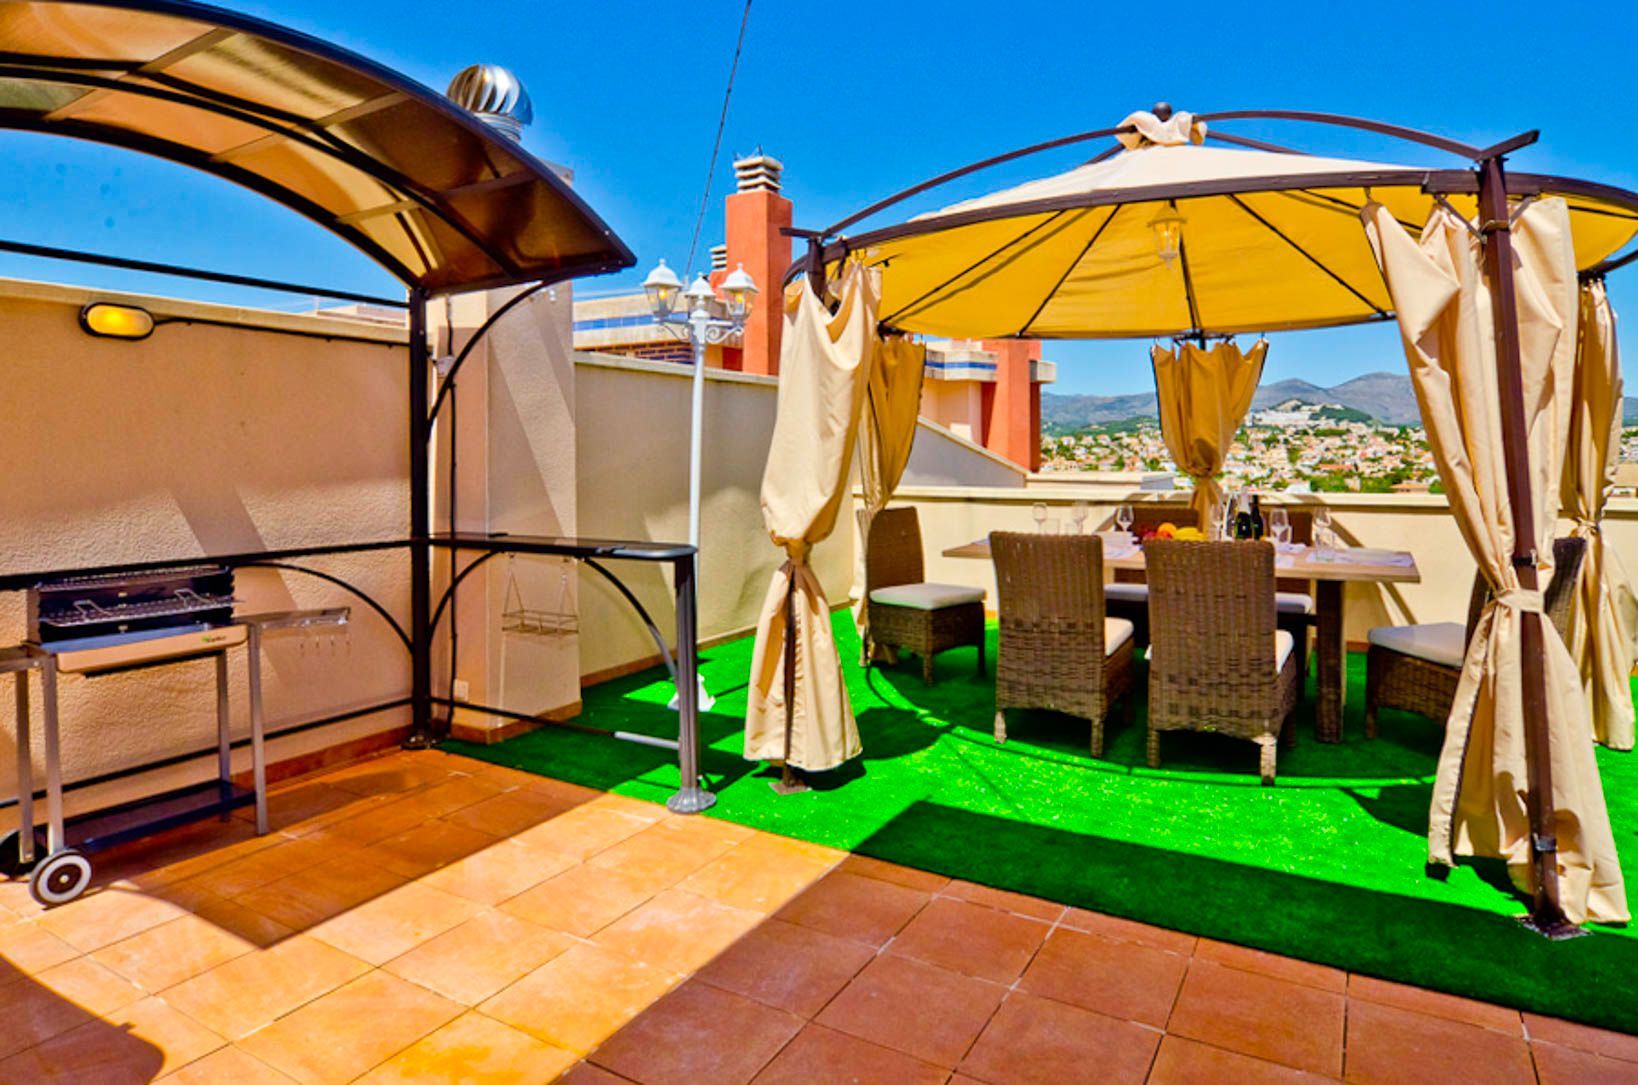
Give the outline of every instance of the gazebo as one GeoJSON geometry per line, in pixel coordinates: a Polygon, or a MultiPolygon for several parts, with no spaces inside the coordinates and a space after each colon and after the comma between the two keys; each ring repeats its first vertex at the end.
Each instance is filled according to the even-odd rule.
{"type": "MultiPolygon", "coordinates": [[[[854,430],[839,423],[848,413],[862,432],[867,513],[885,504],[904,462],[879,450],[905,444],[889,409],[890,358],[908,333],[970,338],[1172,338],[1198,347],[1239,334],[1398,320],[1444,488],[1494,597],[1476,633],[1445,742],[1430,824],[1430,858],[1449,864],[1457,852],[1505,856],[1532,894],[1531,924],[1553,937],[1572,933],[1559,882],[1571,879],[1572,916],[1625,920],[1625,904],[1599,782],[1581,688],[1566,650],[1541,617],[1541,557],[1552,534],[1578,367],[1615,367],[1612,326],[1601,286],[1604,275],[1638,258],[1624,249],[1638,233],[1638,195],[1600,183],[1507,170],[1506,157],[1537,141],[1533,130],[1485,148],[1379,121],[1300,111],[1175,112],[1164,102],[1117,125],[1024,147],[931,178],[817,231],[791,231],[810,243],[786,281],[807,280],[800,306],[838,296],[843,306],[824,336],[811,315],[787,327],[786,358],[804,390],[832,396],[827,414],[795,405],[788,439],[776,438],[763,493],[771,532],[793,558],[769,594],[754,665],[751,730],[783,709],[785,730],[830,726],[828,661],[812,652],[812,617],[824,612],[801,573],[807,547],[831,530],[823,515],[803,516],[845,484],[854,430]],[[1295,122],[1367,133],[1462,159],[1460,166],[1406,166],[1327,158],[1222,129],[1236,122],[1295,122]],[[1106,139],[1114,143],[1075,169],[887,225],[860,228],[905,201],[984,170],[1047,151],[1106,139]],[[857,349],[849,312],[866,307],[878,335],[857,349]],[[814,452],[796,453],[802,428],[824,435],[814,452]],[[788,502],[790,487],[805,483],[820,489],[788,502]],[[819,671],[818,695],[794,688],[819,671]],[[849,363],[860,374],[847,382],[832,375],[849,363]]],[[[816,744],[841,749],[850,738],[816,744]]]]}

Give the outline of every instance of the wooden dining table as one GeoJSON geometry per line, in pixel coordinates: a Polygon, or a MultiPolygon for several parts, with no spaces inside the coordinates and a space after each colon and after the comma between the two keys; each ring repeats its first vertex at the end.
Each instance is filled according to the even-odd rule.
{"type": "MultiPolygon", "coordinates": [[[[1342,741],[1346,684],[1344,629],[1346,583],[1419,583],[1421,578],[1412,555],[1404,551],[1370,551],[1371,555],[1383,554],[1383,560],[1372,562],[1342,556],[1338,551],[1328,560],[1319,560],[1315,550],[1307,547],[1279,555],[1275,572],[1280,580],[1308,580],[1314,584],[1316,647],[1316,738],[1329,743],[1342,741]]],[[[1115,555],[1105,554],[1104,563],[1108,570],[1144,571],[1145,564],[1141,546],[1115,555]]],[[[992,554],[987,537],[943,550],[943,557],[990,560],[992,554]]]]}

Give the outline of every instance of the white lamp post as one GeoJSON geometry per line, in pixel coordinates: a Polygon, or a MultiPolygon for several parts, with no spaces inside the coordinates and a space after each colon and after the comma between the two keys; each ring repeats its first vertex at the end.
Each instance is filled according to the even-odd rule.
{"type": "MultiPolygon", "coordinates": [[[[700,547],[701,473],[704,376],[706,346],[722,343],[741,333],[759,289],[741,265],[724,279],[722,286],[727,317],[716,317],[710,310],[718,296],[703,275],[696,278],[686,292],[680,292],[681,281],[662,259],[642,283],[656,322],[692,345],[694,363],[691,409],[689,485],[689,544],[700,547]],[[673,311],[679,298],[686,304],[680,312],[673,311]]],[[[713,701],[704,691],[702,680],[700,706],[707,709],[713,701]]]]}

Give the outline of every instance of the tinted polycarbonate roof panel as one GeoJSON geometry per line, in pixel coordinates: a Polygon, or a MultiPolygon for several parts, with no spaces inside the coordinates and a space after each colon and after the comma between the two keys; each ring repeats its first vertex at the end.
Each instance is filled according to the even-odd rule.
{"type": "Polygon", "coordinates": [[[71,136],[154,154],[240,183],[312,219],[372,257],[408,285],[439,293],[611,271],[633,265],[632,253],[555,171],[434,91],[354,54],[275,25],[204,5],[164,0],[137,3],[0,0],[0,127],[71,136]]]}

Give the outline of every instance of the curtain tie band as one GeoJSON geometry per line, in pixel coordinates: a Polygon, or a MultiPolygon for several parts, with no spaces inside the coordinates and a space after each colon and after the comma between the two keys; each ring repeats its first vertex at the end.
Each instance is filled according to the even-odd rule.
{"type": "Polygon", "coordinates": [[[1497,594],[1494,598],[1497,605],[1511,609],[1521,613],[1544,613],[1545,609],[1543,592],[1538,590],[1513,589],[1497,594]]]}

